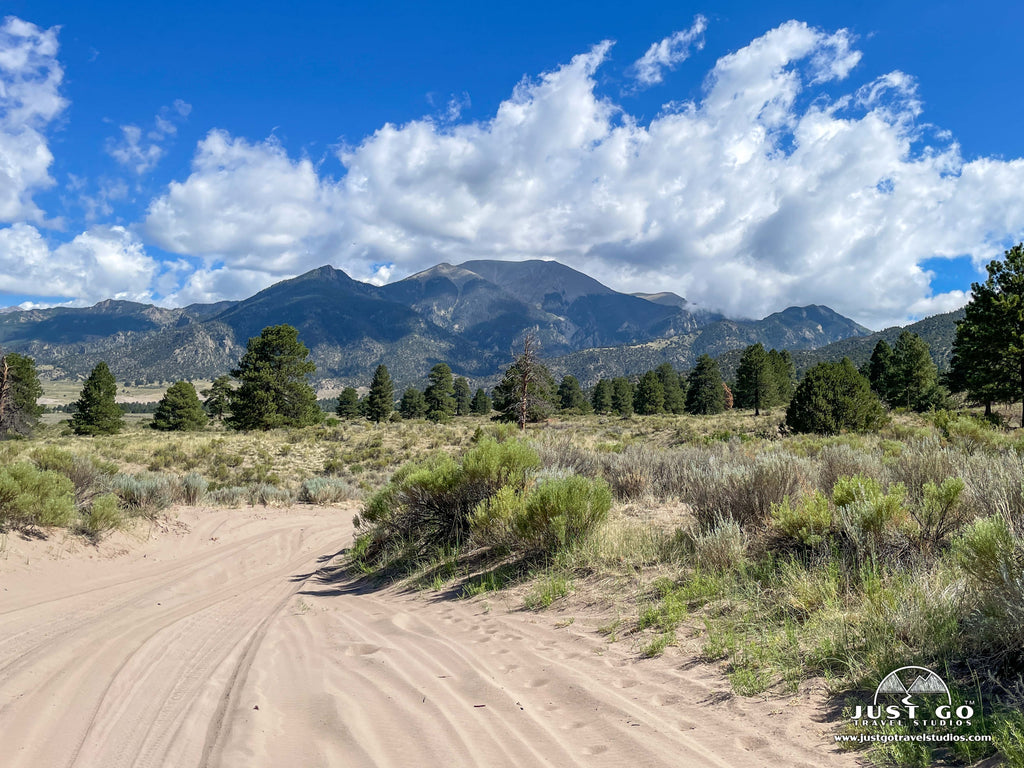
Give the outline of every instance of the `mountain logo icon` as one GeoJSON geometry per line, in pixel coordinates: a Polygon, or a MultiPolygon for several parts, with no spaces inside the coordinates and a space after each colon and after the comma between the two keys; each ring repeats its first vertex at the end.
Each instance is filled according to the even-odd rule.
{"type": "Polygon", "coordinates": [[[912,665],[899,668],[889,673],[881,682],[876,689],[873,703],[877,705],[880,697],[891,695],[896,696],[902,699],[915,695],[942,696],[946,698],[948,704],[952,705],[952,698],[948,687],[942,678],[933,671],[927,668],[912,665]]]}

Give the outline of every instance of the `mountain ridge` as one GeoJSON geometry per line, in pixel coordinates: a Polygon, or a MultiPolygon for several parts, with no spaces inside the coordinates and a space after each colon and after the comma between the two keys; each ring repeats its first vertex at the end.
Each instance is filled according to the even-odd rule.
{"type": "Polygon", "coordinates": [[[82,378],[101,359],[106,359],[119,379],[152,381],[211,377],[234,368],[247,340],[266,326],[287,323],[297,327],[318,368],[317,380],[338,385],[366,382],[377,364],[386,363],[399,386],[422,382],[434,363],[447,362],[456,374],[491,384],[513,357],[526,331],[535,331],[553,368],[574,372],[586,384],[596,358],[616,359],[615,374],[640,372],[629,363],[646,358],[629,350],[655,349],[684,369],[703,351],[716,354],[759,341],[769,346],[810,349],[871,332],[825,306],[791,307],[757,321],[728,319],[693,307],[684,297],[666,293],[633,295],[616,291],[583,273],[554,261],[471,260],[457,265],[442,263],[382,287],[363,283],[328,264],[274,284],[245,299],[172,308],[108,299],[90,307],[19,310],[0,314],[0,347],[32,355],[48,378],[82,378]]]}

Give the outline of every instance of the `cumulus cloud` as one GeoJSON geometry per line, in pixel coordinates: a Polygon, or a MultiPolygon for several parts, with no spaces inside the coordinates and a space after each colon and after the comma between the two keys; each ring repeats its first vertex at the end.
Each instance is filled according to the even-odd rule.
{"type": "Polygon", "coordinates": [[[18,223],[0,230],[0,284],[7,293],[41,296],[68,297],[79,303],[90,303],[109,298],[150,302],[153,298],[149,287],[160,268],[154,260],[147,255],[141,242],[124,227],[94,227],[52,250],[36,227],[26,223],[18,223]]]}
{"type": "Polygon", "coordinates": [[[656,43],[652,44],[641,58],[634,62],[632,74],[640,87],[648,87],[662,82],[664,69],[672,70],[690,56],[692,49],[701,50],[704,46],[703,34],[708,26],[705,16],[697,15],[691,27],[686,30],[678,31],[656,43]]]}
{"type": "Polygon", "coordinates": [[[0,222],[30,221],[41,222],[45,216],[32,200],[33,193],[51,186],[53,181],[48,172],[53,160],[44,132],[47,126],[65,109],[66,102],[58,92],[64,73],[57,60],[57,27],[46,30],[14,17],[6,17],[0,25],[0,222]]]}
{"type": "Polygon", "coordinates": [[[761,316],[793,304],[824,303],[874,328],[964,301],[958,292],[933,295],[922,261],[936,257],[991,259],[1024,234],[1024,160],[963,159],[956,143],[918,128],[921,105],[913,78],[900,72],[847,86],[860,56],[848,31],[829,32],[789,21],[716,62],[700,99],[670,107],[645,125],[597,91],[596,73],[612,45],[606,41],[550,72],[522,81],[487,121],[454,123],[429,117],[402,125],[386,124],[357,145],[338,151],[347,173],[339,180],[321,177],[309,159],[292,159],[275,140],[253,143],[216,130],[199,144],[190,176],[151,203],[145,225],[149,238],[166,251],[200,257],[205,265],[184,291],[212,298],[237,297],[252,287],[329,261],[366,280],[384,264],[398,277],[438,262],[481,258],[556,258],[623,290],[671,290],[735,316],[761,316]],[[829,98],[822,85],[847,94],[829,98]]]}
{"type": "Polygon", "coordinates": [[[171,107],[163,107],[154,119],[154,126],[144,133],[142,128],[134,124],[120,126],[120,136],[116,138],[109,138],[106,143],[106,151],[120,164],[141,175],[155,167],[166,152],[164,142],[177,133],[177,123],[186,118],[191,111],[191,105],[178,98],[171,107]]]}

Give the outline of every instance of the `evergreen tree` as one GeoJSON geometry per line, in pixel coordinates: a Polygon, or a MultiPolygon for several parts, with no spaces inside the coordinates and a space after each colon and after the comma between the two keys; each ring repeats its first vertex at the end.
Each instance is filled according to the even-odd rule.
{"type": "Polygon", "coordinates": [[[472,407],[472,396],[470,387],[468,381],[463,377],[459,377],[454,380],[453,387],[455,403],[455,415],[460,416],[465,416],[470,414],[472,407]]]}
{"type": "Polygon", "coordinates": [[[669,413],[680,414],[685,412],[685,393],[680,384],[680,376],[675,370],[670,363],[666,362],[658,366],[655,371],[661,381],[664,397],[664,410],[669,413]]]}
{"type": "Polygon", "coordinates": [[[707,415],[721,413],[725,408],[723,383],[718,363],[705,353],[699,357],[696,366],[690,374],[688,381],[686,408],[687,412],[696,415],[707,415]]]}
{"type": "Polygon", "coordinates": [[[222,420],[229,411],[231,394],[233,389],[230,375],[223,375],[214,379],[209,389],[203,390],[201,394],[205,397],[204,408],[209,416],[222,420]]]}
{"type": "Polygon", "coordinates": [[[778,388],[778,379],[769,356],[761,343],[746,347],[741,357],[737,371],[734,398],[735,402],[739,407],[748,409],[754,408],[755,416],[759,416],[762,408],[767,409],[775,404],[778,388]]]}
{"type": "Polygon", "coordinates": [[[277,427],[299,427],[318,423],[322,418],[315,393],[306,378],[315,371],[315,364],[307,360],[310,351],[298,338],[298,330],[290,325],[279,325],[264,328],[259,336],[248,339],[247,349],[232,375],[240,381],[240,387],[231,391],[230,400],[231,415],[226,421],[233,428],[246,430],[259,429],[264,430],[277,427]]]}
{"type": "Polygon", "coordinates": [[[44,410],[37,402],[43,391],[38,378],[34,359],[15,353],[9,353],[0,357],[0,439],[16,435],[27,436],[32,432],[44,410]]]}
{"type": "Polygon", "coordinates": [[[627,377],[615,377],[611,383],[611,408],[612,412],[623,417],[628,417],[632,415],[634,411],[633,402],[634,393],[632,384],[627,377]]]}
{"type": "MultiPolygon", "coordinates": [[[[965,317],[957,325],[950,371],[947,380],[956,391],[963,392],[972,400],[986,405],[986,413],[991,413],[991,402],[1011,402],[1024,397],[1024,244],[1018,244],[1005,252],[1003,260],[995,260],[987,265],[988,277],[985,282],[972,284],[972,298],[965,308],[965,317]]],[[[1020,421],[1024,428],[1024,409],[1020,421]]]]}
{"type": "Polygon", "coordinates": [[[871,389],[880,398],[886,401],[890,400],[890,381],[893,358],[893,350],[884,339],[880,339],[874,347],[868,364],[866,373],[871,389]]]}
{"type": "Polygon", "coordinates": [[[379,364],[375,371],[366,400],[365,409],[365,415],[369,420],[379,423],[386,420],[390,417],[394,404],[394,395],[392,379],[385,365],[379,364]]]}
{"type": "Polygon", "coordinates": [[[825,434],[837,434],[844,430],[865,431],[879,426],[884,418],[884,410],[876,395],[871,390],[868,381],[857,370],[847,357],[840,362],[820,363],[811,368],[797,387],[786,414],[786,424],[796,432],[811,432],[825,434]]]}
{"type": "Polygon", "coordinates": [[[590,410],[590,405],[584,395],[577,379],[574,376],[566,374],[563,378],[559,386],[557,395],[559,407],[562,411],[571,411],[577,413],[583,413],[590,410]]]}
{"type": "Polygon", "coordinates": [[[939,386],[937,368],[931,357],[927,343],[919,336],[909,331],[902,331],[893,349],[890,369],[886,378],[888,397],[890,405],[914,410],[920,412],[942,404],[945,397],[939,386]]]}
{"type": "Polygon", "coordinates": [[[501,381],[493,390],[493,407],[501,413],[500,420],[519,424],[520,429],[524,429],[527,422],[533,423],[543,421],[551,414],[557,394],[554,380],[550,372],[539,359],[539,346],[533,334],[528,334],[524,341],[523,351],[506,371],[501,381]]]}
{"type": "Polygon", "coordinates": [[[196,431],[206,426],[207,417],[193,384],[186,381],[179,381],[169,387],[158,404],[150,425],[154,429],[168,431],[196,431]]]}
{"type": "Polygon", "coordinates": [[[594,413],[605,414],[612,412],[612,387],[611,382],[605,379],[600,379],[595,386],[591,396],[591,403],[594,413]]]}
{"type": "Polygon", "coordinates": [[[472,412],[477,415],[481,415],[485,416],[489,415],[492,409],[492,404],[491,399],[486,393],[483,388],[479,388],[474,396],[472,403],[472,412]]]}
{"type": "Polygon", "coordinates": [[[656,371],[651,370],[645,373],[640,379],[634,395],[634,411],[643,415],[650,415],[665,412],[665,393],[661,378],[656,371]]]}
{"type": "Polygon", "coordinates": [[[353,387],[349,386],[344,388],[338,397],[338,403],[335,410],[336,415],[340,418],[345,419],[356,419],[360,414],[359,398],[357,390],[353,387]]]}
{"type": "Polygon", "coordinates": [[[399,412],[403,419],[424,418],[427,413],[427,404],[422,392],[414,387],[409,387],[404,393],[399,405],[399,412]]]}
{"type": "Polygon", "coordinates": [[[106,362],[100,362],[94,368],[85,382],[79,398],[75,404],[76,411],[69,424],[76,434],[86,435],[115,434],[123,428],[124,422],[122,413],[115,400],[117,387],[116,382],[106,362]]]}
{"type": "Polygon", "coordinates": [[[772,371],[775,384],[772,406],[782,404],[788,404],[792,397],[796,386],[796,372],[792,357],[788,350],[778,351],[773,349],[768,352],[769,364],[772,371]]]}
{"type": "Polygon", "coordinates": [[[424,393],[427,406],[427,418],[433,421],[441,422],[448,421],[455,413],[454,387],[452,373],[448,365],[440,362],[432,368],[428,376],[429,383],[424,393]]]}

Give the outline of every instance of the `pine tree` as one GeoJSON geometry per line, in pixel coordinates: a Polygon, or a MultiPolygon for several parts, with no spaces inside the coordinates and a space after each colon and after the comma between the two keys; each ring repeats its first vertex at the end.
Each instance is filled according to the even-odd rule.
{"type": "Polygon", "coordinates": [[[576,413],[583,413],[590,410],[590,406],[580,387],[578,380],[574,376],[566,374],[563,378],[559,386],[557,396],[560,410],[565,411],[570,411],[576,413]]]}
{"type": "Polygon", "coordinates": [[[116,382],[106,362],[101,362],[96,365],[85,382],[79,398],[75,404],[75,412],[69,424],[76,434],[85,435],[116,434],[124,427],[123,415],[115,400],[117,387],[116,382]]]}
{"type": "Polygon", "coordinates": [[[222,420],[229,411],[231,394],[233,389],[230,375],[223,375],[214,379],[209,389],[203,390],[201,394],[205,398],[204,409],[209,416],[222,420]]]}
{"type": "Polygon", "coordinates": [[[909,331],[902,331],[892,351],[891,365],[886,380],[889,403],[893,406],[906,408],[921,412],[940,405],[945,398],[939,386],[937,368],[930,355],[928,344],[919,336],[909,331]]]}
{"type": "MultiPolygon", "coordinates": [[[[1005,252],[1003,260],[995,260],[987,265],[988,277],[984,283],[973,283],[971,288],[972,298],[965,308],[965,317],[957,325],[950,371],[947,380],[956,391],[963,392],[972,400],[986,405],[986,413],[991,413],[991,402],[1011,402],[1024,397],[1024,244],[1018,244],[1005,252]]],[[[1024,428],[1024,409],[1020,422],[1024,428]]]]}
{"type": "Polygon", "coordinates": [[[734,394],[735,403],[742,408],[754,408],[755,416],[759,416],[762,408],[767,409],[774,404],[778,388],[778,380],[770,359],[762,344],[758,343],[746,348],[741,356],[736,375],[736,382],[734,394]]]}
{"type": "Polygon", "coordinates": [[[44,410],[37,402],[43,391],[38,378],[34,359],[15,353],[9,353],[0,357],[0,439],[16,435],[27,436],[32,432],[44,410]]]}
{"type": "Polygon", "coordinates": [[[455,403],[455,415],[460,416],[465,416],[470,414],[472,407],[472,396],[470,387],[468,381],[463,377],[454,379],[453,388],[455,403]]]}
{"type": "Polygon", "coordinates": [[[404,393],[399,405],[399,412],[403,419],[424,418],[427,413],[427,405],[423,393],[415,387],[409,387],[404,393]]]}
{"type": "Polygon", "coordinates": [[[893,350],[884,339],[880,339],[873,349],[867,369],[867,375],[872,391],[883,400],[890,401],[890,381],[893,358],[893,350]]]}
{"type": "Polygon", "coordinates": [[[506,371],[501,381],[493,390],[493,406],[501,413],[500,420],[517,423],[523,431],[526,424],[543,421],[551,414],[557,394],[554,380],[549,370],[540,360],[538,342],[533,334],[528,334],[524,340],[523,351],[506,371]]]}
{"type": "Polygon", "coordinates": [[[278,325],[264,328],[260,335],[249,339],[246,351],[232,375],[240,381],[240,387],[232,391],[230,398],[231,415],[226,421],[232,428],[247,430],[305,426],[317,423],[323,418],[315,394],[306,377],[315,372],[315,364],[307,360],[310,351],[298,338],[298,330],[290,325],[278,325]]]}
{"type": "Polygon", "coordinates": [[[634,394],[634,412],[644,415],[650,415],[665,412],[665,393],[661,378],[656,371],[651,370],[641,376],[634,394]]]}
{"type": "Polygon", "coordinates": [[[709,356],[705,354],[699,357],[696,366],[690,374],[688,381],[686,408],[687,412],[696,415],[707,415],[721,413],[725,408],[723,383],[719,367],[716,361],[709,356]]]}
{"type": "Polygon", "coordinates": [[[610,381],[605,379],[600,379],[595,386],[591,396],[591,404],[594,412],[600,414],[612,413],[612,386],[610,381]]]}
{"type": "Polygon", "coordinates": [[[386,365],[380,364],[375,371],[366,400],[365,409],[365,414],[368,419],[377,423],[387,420],[390,416],[394,405],[394,397],[393,384],[386,365]]]}
{"type": "Polygon", "coordinates": [[[158,404],[150,425],[154,429],[166,431],[196,431],[206,426],[207,417],[193,384],[186,381],[180,381],[170,386],[158,404]]]}
{"type": "Polygon", "coordinates": [[[809,369],[803,379],[797,387],[786,414],[786,425],[796,432],[811,432],[825,434],[837,434],[844,430],[863,431],[877,427],[884,419],[884,410],[876,395],[871,390],[868,381],[857,370],[847,357],[840,362],[820,363],[809,369]]]}
{"type": "Polygon", "coordinates": [[[338,417],[344,419],[356,419],[360,414],[359,398],[357,390],[353,387],[349,386],[344,388],[339,395],[335,412],[338,417]]]}
{"type": "Polygon", "coordinates": [[[628,417],[632,415],[634,411],[633,401],[634,393],[632,384],[627,377],[615,377],[611,383],[611,411],[614,413],[623,417],[628,417]]]}
{"type": "Polygon", "coordinates": [[[680,414],[685,412],[685,393],[680,384],[680,376],[670,364],[666,362],[658,366],[655,371],[661,382],[664,395],[664,410],[669,413],[680,414]]]}
{"type": "Polygon", "coordinates": [[[427,418],[433,421],[442,422],[448,421],[455,413],[454,387],[452,373],[448,365],[439,362],[431,370],[428,377],[429,384],[424,392],[427,408],[427,418]]]}
{"type": "Polygon", "coordinates": [[[472,414],[486,416],[490,414],[492,409],[492,404],[491,399],[486,393],[483,388],[479,388],[474,396],[472,403],[472,414]]]}

